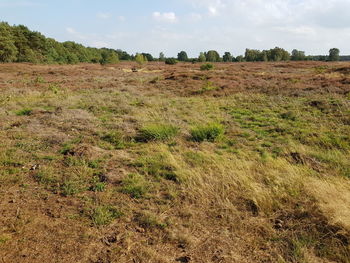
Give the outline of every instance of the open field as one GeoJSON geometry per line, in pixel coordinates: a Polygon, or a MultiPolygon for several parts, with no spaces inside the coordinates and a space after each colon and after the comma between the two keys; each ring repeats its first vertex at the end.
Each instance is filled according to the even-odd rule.
{"type": "Polygon", "coordinates": [[[147,263],[184,262],[209,263],[294,262],[311,263],[350,262],[350,63],[291,62],[287,63],[243,63],[215,64],[215,70],[199,71],[200,64],[179,64],[172,66],[154,62],[146,64],[137,72],[132,72],[133,63],[123,63],[111,66],[104,66],[88,64],[65,66],[6,64],[0,66],[0,262],[90,262],[95,263],[120,262],[147,263]]]}

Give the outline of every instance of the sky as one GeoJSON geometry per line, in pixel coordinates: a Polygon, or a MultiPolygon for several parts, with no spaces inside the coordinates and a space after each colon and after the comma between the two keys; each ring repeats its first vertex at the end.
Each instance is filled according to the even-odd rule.
{"type": "Polygon", "coordinates": [[[0,20],[13,24],[22,24],[49,37],[54,38],[59,41],[73,41],[94,47],[105,47],[124,50],[130,53],[143,52],[150,53],[158,58],[160,51],[167,56],[176,56],[179,51],[184,50],[192,57],[197,57],[199,52],[214,49],[222,54],[227,51],[231,52],[235,56],[243,54],[246,48],[257,49],[269,49],[277,46],[291,51],[295,49],[302,50],[311,55],[328,54],[329,49],[335,47],[339,48],[342,55],[350,54],[350,0],[0,0],[0,20]]]}

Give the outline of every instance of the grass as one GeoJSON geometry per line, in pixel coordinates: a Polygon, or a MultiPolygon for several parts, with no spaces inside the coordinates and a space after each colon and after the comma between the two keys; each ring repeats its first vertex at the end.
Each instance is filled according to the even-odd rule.
{"type": "MultiPolygon", "coordinates": [[[[2,203],[0,245],[0,258],[21,262],[24,252],[28,261],[51,261],[53,251],[61,261],[173,262],[180,257],[179,251],[189,251],[193,262],[312,262],[332,262],[349,263],[350,213],[347,205],[350,201],[350,137],[349,120],[350,107],[346,74],[339,78],[331,72],[341,66],[346,68],[349,64],[307,62],[281,63],[215,63],[216,71],[198,71],[198,64],[179,63],[170,67],[163,64],[149,63],[138,73],[86,64],[71,66],[2,65],[4,79],[11,79],[0,93],[0,188],[2,203]],[[40,257],[27,247],[38,248],[39,241],[47,245],[41,246],[40,257]],[[17,115],[16,111],[22,109],[35,110],[17,115]],[[40,72],[40,78],[35,82],[36,72],[40,72]],[[18,72],[22,72],[23,79],[18,80],[18,72]]],[[[128,69],[136,66],[122,61],[118,66],[128,69]]]]}
{"type": "Polygon", "coordinates": [[[139,174],[129,174],[122,182],[122,186],[121,191],[122,193],[130,195],[130,197],[137,199],[144,197],[148,192],[149,190],[149,184],[146,180],[145,177],[139,174]]]}
{"type": "Polygon", "coordinates": [[[180,182],[182,180],[181,179],[177,173],[175,167],[169,162],[168,157],[166,154],[159,153],[161,154],[154,154],[139,158],[134,164],[140,173],[151,176],[157,179],[164,178],[164,179],[176,182],[180,182]]]}
{"type": "Polygon", "coordinates": [[[172,139],[178,134],[179,130],[178,128],[172,125],[168,124],[148,124],[150,125],[146,125],[140,129],[137,139],[138,139],[138,141],[146,142],[155,141],[166,141],[172,139]]]}
{"type": "Polygon", "coordinates": [[[167,224],[163,222],[155,215],[149,212],[143,212],[145,213],[141,213],[136,216],[136,220],[139,224],[141,226],[145,228],[159,228],[163,229],[167,227],[167,224]]]}
{"type": "Polygon", "coordinates": [[[110,132],[103,135],[102,135],[101,139],[111,144],[112,144],[115,149],[123,149],[125,146],[125,142],[123,134],[120,132],[110,132]]]}
{"type": "Polygon", "coordinates": [[[214,142],[220,138],[224,133],[225,129],[224,129],[223,125],[216,123],[210,123],[206,125],[198,125],[193,127],[190,132],[191,136],[191,140],[192,140],[196,142],[204,142],[202,141],[214,142]]]}
{"type": "Polygon", "coordinates": [[[22,109],[16,112],[16,115],[19,116],[30,116],[32,114],[33,110],[29,108],[25,108],[23,109],[22,109]]]}
{"type": "Polygon", "coordinates": [[[107,225],[111,223],[116,219],[121,217],[123,214],[120,210],[115,207],[111,206],[98,206],[94,208],[89,212],[92,223],[96,226],[102,226],[107,225]]]}

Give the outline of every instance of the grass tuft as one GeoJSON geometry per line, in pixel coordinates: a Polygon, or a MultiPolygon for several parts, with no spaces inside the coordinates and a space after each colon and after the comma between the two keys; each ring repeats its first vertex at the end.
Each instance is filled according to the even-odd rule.
{"type": "Polygon", "coordinates": [[[128,177],[123,180],[121,192],[129,195],[133,198],[138,199],[144,197],[148,191],[149,187],[148,183],[144,177],[145,176],[143,176],[139,174],[129,174],[128,177]]]}
{"type": "Polygon", "coordinates": [[[92,221],[95,226],[101,226],[110,224],[112,221],[122,216],[123,215],[121,211],[120,212],[117,208],[110,206],[98,206],[90,211],[90,217],[92,221]]]}
{"type": "Polygon", "coordinates": [[[159,141],[165,141],[169,140],[173,138],[178,134],[179,130],[178,128],[172,125],[168,124],[150,124],[145,126],[140,130],[138,135],[137,140],[142,142],[159,141]]]}
{"type": "Polygon", "coordinates": [[[191,140],[195,141],[196,142],[202,142],[204,141],[213,142],[215,141],[224,134],[224,129],[223,125],[216,123],[209,123],[211,124],[203,125],[199,125],[192,128],[190,132],[191,136],[191,140]]]}
{"type": "Polygon", "coordinates": [[[33,110],[29,108],[25,108],[23,109],[22,109],[16,112],[16,115],[19,116],[28,116],[32,114],[33,110]]]}

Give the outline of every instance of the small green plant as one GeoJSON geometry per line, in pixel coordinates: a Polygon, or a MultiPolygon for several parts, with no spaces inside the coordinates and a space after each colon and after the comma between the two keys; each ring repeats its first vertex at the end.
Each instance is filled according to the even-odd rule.
{"type": "Polygon", "coordinates": [[[48,86],[48,90],[52,91],[54,94],[58,94],[59,90],[60,92],[60,87],[57,85],[51,84],[48,86]]]}
{"type": "Polygon", "coordinates": [[[178,133],[179,129],[176,127],[172,125],[166,124],[149,124],[140,129],[137,139],[138,139],[138,141],[146,142],[153,141],[164,141],[169,140],[176,136],[178,133]]]}
{"type": "Polygon", "coordinates": [[[110,206],[99,206],[97,207],[96,207],[90,211],[90,217],[92,221],[95,226],[101,226],[110,224],[112,221],[122,216],[123,215],[121,211],[120,212],[117,208],[110,206]]]}
{"type": "Polygon", "coordinates": [[[94,192],[104,192],[106,188],[106,183],[104,182],[94,182],[92,186],[91,185],[91,190],[94,192]]]}
{"type": "Polygon", "coordinates": [[[200,94],[204,93],[208,91],[216,90],[219,88],[213,84],[214,83],[210,81],[206,81],[202,88],[196,93],[200,94]]]}
{"type": "Polygon", "coordinates": [[[212,142],[216,141],[218,138],[224,134],[224,128],[221,124],[215,123],[210,123],[206,125],[199,125],[192,128],[190,132],[192,141],[201,142],[205,141],[212,142]]]}
{"type": "Polygon", "coordinates": [[[204,64],[200,66],[200,70],[204,71],[208,71],[214,69],[214,65],[210,63],[205,63],[207,64],[204,64]]]}
{"type": "Polygon", "coordinates": [[[34,79],[34,83],[37,84],[45,83],[45,79],[41,76],[38,76],[34,79]]]}
{"type": "Polygon", "coordinates": [[[138,199],[144,196],[148,191],[149,186],[146,180],[143,175],[137,174],[129,174],[128,177],[123,180],[121,192],[129,195],[133,198],[138,199]]]}
{"type": "Polygon", "coordinates": [[[28,116],[32,114],[33,110],[29,108],[25,108],[23,109],[22,109],[16,112],[16,115],[19,116],[28,116]]]}
{"type": "Polygon", "coordinates": [[[178,61],[174,58],[168,58],[165,60],[165,64],[170,65],[174,65],[178,63],[178,61]]]}
{"type": "Polygon", "coordinates": [[[70,180],[65,180],[61,186],[61,194],[66,197],[74,195],[84,190],[86,189],[82,189],[82,188],[78,181],[70,180]]]}

